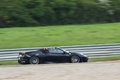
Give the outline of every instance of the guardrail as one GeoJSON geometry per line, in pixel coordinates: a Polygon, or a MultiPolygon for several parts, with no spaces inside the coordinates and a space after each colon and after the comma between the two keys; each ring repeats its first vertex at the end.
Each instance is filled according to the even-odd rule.
{"type": "MultiPolygon", "coordinates": [[[[59,47],[68,51],[74,52],[78,52],[82,53],[86,55],[90,58],[97,58],[101,57],[116,56],[120,56],[120,44],[99,44],[95,45],[82,45],[68,46],[61,46],[59,47]]],[[[13,49],[1,49],[0,52],[0,61],[15,60],[17,60],[18,53],[22,51],[26,51],[24,52],[30,51],[34,51],[38,49],[42,48],[44,47],[40,47],[38,48],[27,48],[13,49]]]]}

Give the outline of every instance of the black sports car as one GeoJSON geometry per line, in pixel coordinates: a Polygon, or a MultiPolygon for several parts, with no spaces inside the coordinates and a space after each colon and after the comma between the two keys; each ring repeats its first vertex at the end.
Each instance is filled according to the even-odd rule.
{"type": "Polygon", "coordinates": [[[78,53],[66,51],[60,48],[54,47],[52,48],[45,48],[30,52],[20,52],[18,58],[18,63],[23,64],[27,64],[25,63],[30,64],[36,64],[50,62],[69,62],[73,63],[86,62],[88,61],[88,57],[87,56],[80,53],[78,53]]]}

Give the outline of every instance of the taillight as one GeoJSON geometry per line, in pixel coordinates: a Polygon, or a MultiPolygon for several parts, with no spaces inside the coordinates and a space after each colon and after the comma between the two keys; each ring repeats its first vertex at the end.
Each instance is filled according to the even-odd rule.
{"type": "Polygon", "coordinates": [[[26,52],[22,52],[23,56],[25,53],[26,52]]]}

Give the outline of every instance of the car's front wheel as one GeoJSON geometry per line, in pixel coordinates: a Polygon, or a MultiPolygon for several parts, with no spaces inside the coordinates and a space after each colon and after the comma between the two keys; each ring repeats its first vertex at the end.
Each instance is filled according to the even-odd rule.
{"type": "Polygon", "coordinates": [[[38,57],[31,57],[29,61],[31,65],[32,64],[39,64],[39,62],[40,62],[38,57]]]}
{"type": "Polygon", "coordinates": [[[80,58],[77,56],[72,56],[71,58],[71,62],[74,63],[79,63],[80,62],[80,58]]]}

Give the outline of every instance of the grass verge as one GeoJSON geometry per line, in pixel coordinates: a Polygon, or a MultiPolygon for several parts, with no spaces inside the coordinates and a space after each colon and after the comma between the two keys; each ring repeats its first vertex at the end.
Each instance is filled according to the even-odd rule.
{"type": "Polygon", "coordinates": [[[103,61],[116,60],[120,60],[120,56],[112,56],[114,57],[109,57],[97,58],[90,58],[89,61],[90,62],[103,61]]]}
{"type": "Polygon", "coordinates": [[[18,65],[18,62],[16,61],[2,61],[1,60],[0,65],[18,65]]]}

